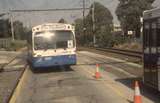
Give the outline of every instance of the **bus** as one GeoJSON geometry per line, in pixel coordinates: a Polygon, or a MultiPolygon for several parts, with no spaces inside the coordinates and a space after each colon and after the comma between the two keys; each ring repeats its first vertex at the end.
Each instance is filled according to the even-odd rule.
{"type": "Polygon", "coordinates": [[[32,28],[32,34],[28,48],[29,48],[28,53],[29,58],[28,60],[30,64],[31,64],[33,68],[45,67],[58,66],[65,66],[76,65],[76,48],[75,31],[74,26],[70,25],[71,24],[55,23],[44,23],[46,24],[39,25],[32,28]]]}
{"type": "Polygon", "coordinates": [[[160,8],[157,8],[155,9],[144,11],[143,16],[143,59],[144,75],[144,79],[143,77],[144,84],[156,90],[156,91],[160,91],[160,8]]]}

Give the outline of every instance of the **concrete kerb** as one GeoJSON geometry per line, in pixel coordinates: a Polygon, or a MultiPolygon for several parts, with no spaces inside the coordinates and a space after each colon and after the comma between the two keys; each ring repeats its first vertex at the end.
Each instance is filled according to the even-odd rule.
{"type": "Polygon", "coordinates": [[[17,84],[16,88],[14,89],[13,93],[10,98],[8,103],[16,103],[17,99],[17,97],[19,97],[21,89],[22,89],[23,85],[28,73],[28,66],[26,66],[26,67],[20,78],[18,83],[17,84]]]}

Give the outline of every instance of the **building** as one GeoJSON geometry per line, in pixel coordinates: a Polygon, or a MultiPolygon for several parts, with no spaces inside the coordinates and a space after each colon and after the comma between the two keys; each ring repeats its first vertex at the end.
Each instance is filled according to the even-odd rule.
{"type": "Polygon", "coordinates": [[[113,24],[113,32],[121,32],[122,30],[120,24],[113,24]]]}

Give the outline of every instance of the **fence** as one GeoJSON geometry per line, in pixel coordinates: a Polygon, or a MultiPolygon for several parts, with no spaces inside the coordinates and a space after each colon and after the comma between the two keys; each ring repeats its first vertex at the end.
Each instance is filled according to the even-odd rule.
{"type": "Polygon", "coordinates": [[[2,38],[4,39],[0,39],[0,48],[8,48],[12,45],[11,44],[12,39],[10,38],[2,38]]]}

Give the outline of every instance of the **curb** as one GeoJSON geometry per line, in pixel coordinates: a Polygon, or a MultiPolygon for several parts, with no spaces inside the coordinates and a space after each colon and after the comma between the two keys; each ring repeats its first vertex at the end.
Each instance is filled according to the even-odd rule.
{"type": "Polygon", "coordinates": [[[28,72],[28,66],[26,65],[17,83],[15,86],[15,87],[7,102],[8,103],[16,103],[17,98],[20,94],[20,92],[22,88],[23,84],[28,72]]]}

